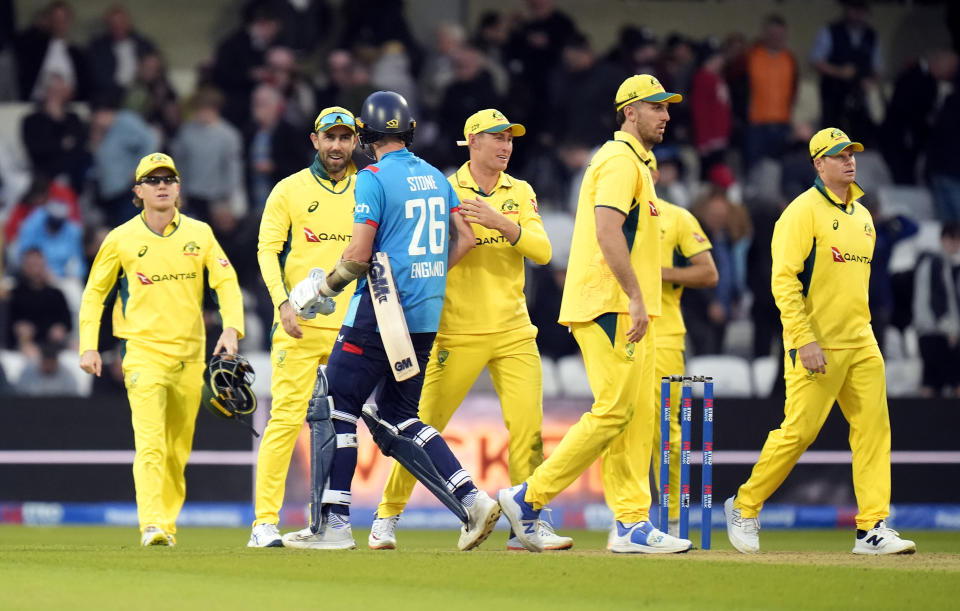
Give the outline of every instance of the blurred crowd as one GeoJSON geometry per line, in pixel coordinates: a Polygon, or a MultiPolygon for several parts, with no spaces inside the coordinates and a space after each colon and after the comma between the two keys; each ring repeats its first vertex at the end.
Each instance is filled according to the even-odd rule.
{"type": "MultiPolygon", "coordinates": [[[[4,252],[0,300],[1,346],[27,361],[15,381],[0,375],[0,387],[27,393],[74,393],[57,353],[75,348],[77,306],[87,270],[106,232],[138,213],[131,203],[132,171],[140,157],[158,149],[172,154],[181,172],[184,212],[209,222],[237,270],[249,315],[243,350],[266,350],[273,312],[255,260],[260,213],[274,183],[311,163],[310,126],[318,109],[338,104],[358,112],[363,99],[378,88],[404,94],[418,122],[413,151],[444,170],[464,162],[456,146],[466,116],[492,106],[527,127],[527,136],[518,140],[508,171],[533,184],[556,253],[549,267],[529,269],[528,300],[544,356],[556,359],[577,352],[573,340],[555,323],[580,179],[593,151],[616,131],[611,100],[621,80],[634,73],[652,73],[685,101],[672,107],[664,143],[656,149],[660,170],[659,196],[693,211],[709,235],[721,278],[716,289],[684,293],[691,354],[729,353],[731,325],[747,320],[753,334],[740,350],[747,359],[778,354],[781,324],[770,291],[770,235],[782,208],[814,181],[806,144],[814,131],[826,125],[842,128],[868,148],[858,156],[860,181],[878,228],[871,286],[875,330],[883,343],[887,327],[917,329],[921,357],[960,357],[960,240],[960,91],[957,87],[958,10],[952,3],[943,9],[954,47],[931,47],[897,71],[886,66],[867,2],[844,1],[811,41],[790,41],[790,24],[779,14],[765,16],[759,31],[722,33],[697,41],[681,32],[660,32],[654,23],[624,25],[614,46],[600,50],[552,0],[527,0],[512,13],[484,12],[471,31],[458,23],[440,23],[432,40],[418,40],[411,32],[400,0],[375,0],[331,6],[323,0],[251,0],[244,4],[239,27],[211,45],[210,56],[198,61],[189,97],[172,86],[164,55],[176,41],[152,40],[121,4],[106,10],[99,32],[83,45],[76,40],[71,4],[53,1],[17,32],[14,1],[0,0],[0,103],[32,103],[18,130],[28,166],[19,174],[0,140],[0,219],[4,252]],[[925,244],[923,273],[889,274],[893,245],[918,232],[918,219],[881,210],[879,188],[892,185],[929,192],[944,239],[925,244]],[[802,76],[813,75],[819,86],[820,119],[813,124],[793,122],[802,76]],[[809,49],[799,58],[789,48],[809,49]]],[[[117,344],[105,323],[101,340],[108,373],[95,382],[95,392],[122,391],[117,344]]],[[[960,382],[956,366],[924,380],[924,393],[954,392],[960,382]]],[[[358,167],[370,162],[358,153],[358,167]]]]}

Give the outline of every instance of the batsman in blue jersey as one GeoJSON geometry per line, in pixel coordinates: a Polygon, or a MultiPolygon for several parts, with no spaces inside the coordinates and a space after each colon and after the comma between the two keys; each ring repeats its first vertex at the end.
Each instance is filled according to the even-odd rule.
{"type": "Polygon", "coordinates": [[[476,547],[488,537],[501,513],[498,503],[477,488],[438,432],[418,419],[418,407],[425,369],[438,326],[445,293],[447,271],[475,244],[472,230],[458,212],[460,202],[442,173],[407,150],[416,127],[405,99],[394,92],[380,91],[369,95],[357,120],[360,141],[377,161],[357,173],[353,235],[335,268],[327,274],[316,269],[290,292],[290,302],[300,316],[332,312],[332,297],[354,278],[359,281],[325,371],[320,368],[306,418],[311,428],[312,480],[311,526],[283,537],[284,546],[313,549],[355,549],[350,523],[351,483],[357,463],[357,421],[363,418],[380,450],[399,461],[464,522],[458,546],[462,551],[476,547]],[[405,319],[420,373],[398,382],[385,351],[366,274],[375,251],[388,255],[403,312],[399,324],[405,319]],[[372,393],[377,406],[363,405],[372,393]]]}

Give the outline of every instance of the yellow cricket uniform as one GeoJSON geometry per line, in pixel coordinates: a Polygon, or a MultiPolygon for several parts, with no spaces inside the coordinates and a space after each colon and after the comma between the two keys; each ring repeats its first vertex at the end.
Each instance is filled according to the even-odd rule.
{"type": "Polygon", "coordinates": [[[297,319],[304,336],[300,340],[287,335],[279,321],[279,306],[287,300],[289,291],[315,267],[331,270],[351,237],[353,226],[354,191],[356,170],[351,162],[344,179],[334,182],[329,177],[318,160],[313,165],[281,180],[268,197],[262,216],[259,235],[258,258],[263,278],[275,307],[275,318],[271,333],[271,392],[272,396],[271,415],[259,447],[255,491],[255,523],[278,523],[290,460],[299,434],[302,429],[318,366],[326,363],[345,315],[352,291],[346,289],[336,298],[337,310],[329,316],[318,315],[312,320],[297,319]]]}
{"type": "Polygon", "coordinates": [[[161,236],[147,227],[143,213],[111,231],[102,244],[92,266],[83,294],[79,317],[79,351],[96,350],[104,302],[116,283],[120,285],[113,312],[113,333],[124,340],[123,372],[132,414],[136,453],[133,468],[140,527],[157,525],[170,535],[176,531],[175,523],[185,497],[184,469],[190,454],[203,381],[205,345],[205,331],[202,314],[204,272],[217,295],[224,328],[234,327],[242,338],[244,330],[242,300],[235,271],[206,223],[181,215],[178,210],[161,236]]]}
{"type": "Polygon", "coordinates": [[[864,194],[856,184],[852,184],[845,202],[829,191],[818,177],[814,185],[788,205],[775,227],[772,242],[772,288],[784,328],[786,397],[785,416],[780,428],[771,432],[748,481],[738,491],[736,502],[744,517],[755,517],[768,497],[778,488],[807,447],[814,441],[836,400],[850,425],[854,485],[859,511],[856,517],[858,528],[867,530],[889,515],[890,481],[890,429],[886,397],[884,363],[871,327],[868,300],[870,266],[875,243],[875,229],[870,213],[856,200],[864,194]],[[808,373],[797,355],[798,349],[816,340],[826,356],[826,374],[808,373]]]}
{"type": "MultiPolygon", "coordinates": [[[[475,225],[476,246],[449,272],[445,299],[438,332],[427,367],[419,408],[420,420],[442,432],[484,367],[489,369],[510,437],[509,467],[511,481],[514,485],[526,479],[543,460],[542,429],[542,367],[535,340],[537,331],[530,320],[524,295],[524,260],[529,259],[541,265],[548,263],[551,256],[551,246],[538,213],[535,194],[530,184],[502,172],[492,193],[484,193],[471,175],[468,162],[448,178],[460,199],[480,197],[520,226],[520,235],[513,245],[498,231],[475,225]]],[[[415,478],[396,462],[388,479],[377,515],[382,518],[397,515],[403,510],[416,482],[415,478]]]]}
{"type": "MultiPolygon", "coordinates": [[[[661,396],[660,379],[665,376],[683,374],[685,370],[684,345],[686,331],[680,307],[680,301],[684,286],[662,281],[661,315],[656,324],[656,367],[654,389],[654,409],[659,410],[661,396]]],[[[683,267],[690,258],[713,248],[696,218],[687,210],[659,198],[656,203],[660,212],[661,232],[661,264],[663,268],[683,267]]],[[[671,499],[669,512],[671,519],[679,519],[679,493],[680,463],[679,458],[681,430],[679,419],[680,409],[671,409],[670,442],[671,454],[669,486],[671,499]]],[[[659,488],[661,452],[653,451],[653,469],[655,482],[659,488]]],[[[671,397],[675,405],[679,405],[680,383],[673,383],[671,387],[671,397]]],[[[659,448],[661,440],[658,410],[656,419],[654,448],[659,448]]]]}
{"type": "Polygon", "coordinates": [[[648,474],[655,421],[653,389],[654,319],[660,315],[661,293],[660,220],[651,176],[645,162],[648,153],[637,139],[620,130],[595,155],[588,166],[581,187],[569,262],[561,304],[559,323],[569,326],[582,351],[594,399],[593,408],[571,427],[555,451],[529,478],[526,500],[539,509],[570,484],[602,454],[604,487],[607,501],[619,521],[632,522],[647,520],[651,501],[648,474]],[[647,334],[639,344],[626,343],[625,333],[631,324],[628,312],[629,301],[606,262],[596,237],[595,207],[615,208],[625,216],[623,231],[651,323],[647,334]],[[638,463],[646,465],[642,473],[636,473],[638,463]]]}

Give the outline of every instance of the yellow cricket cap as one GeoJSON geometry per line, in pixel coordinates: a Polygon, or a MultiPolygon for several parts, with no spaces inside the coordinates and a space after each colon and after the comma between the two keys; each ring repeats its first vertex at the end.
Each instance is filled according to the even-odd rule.
{"type": "Polygon", "coordinates": [[[162,168],[169,168],[177,177],[179,175],[172,158],[168,155],[159,152],[155,152],[143,157],[139,162],[135,174],[135,182],[139,182],[142,178],[157,169],[162,168]]]}
{"type": "Polygon", "coordinates": [[[837,128],[826,128],[816,133],[811,139],[809,144],[809,148],[811,159],[816,159],[823,156],[832,156],[837,154],[849,147],[855,152],[861,152],[865,149],[862,144],[857,142],[852,142],[848,136],[841,130],[837,128]]]}
{"type": "Polygon", "coordinates": [[[647,74],[639,74],[626,78],[618,89],[615,100],[615,107],[618,111],[628,104],[640,100],[653,103],[664,102],[676,103],[682,101],[682,96],[676,93],[666,92],[660,82],[654,76],[647,74]]]}
{"type": "Polygon", "coordinates": [[[336,106],[323,109],[318,115],[314,124],[314,132],[325,131],[336,126],[345,126],[356,134],[356,121],[354,115],[348,110],[342,107],[336,106]]]}
{"type": "Polygon", "coordinates": [[[514,137],[522,136],[526,133],[526,129],[522,124],[509,122],[503,113],[495,109],[485,109],[477,112],[470,116],[466,121],[464,127],[464,141],[457,140],[457,146],[467,146],[469,141],[469,134],[488,133],[498,133],[510,129],[514,137]]]}

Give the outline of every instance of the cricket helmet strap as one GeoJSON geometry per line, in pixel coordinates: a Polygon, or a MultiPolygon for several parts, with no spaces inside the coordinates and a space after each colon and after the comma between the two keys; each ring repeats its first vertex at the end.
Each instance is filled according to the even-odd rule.
{"type": "Polygon", "coordinates": [[[404,97],[393,91],[377,91],[367,97],[363,105],[361,113],[356,122],[359,129],[359,137],[361,144],[372,144],[387,135],[399,136],[407,147],[412,143],[416,124],[407,102],[404,97]]]}
{"type": "Polygon", "coordinates": [[[201,402],[206,409],[218,417],[229,420],[236,420],[249,425],[245,418],[256,410],[257,401],[251,387],[255,379],[255,373],[248,360],[239,354],[219,354],[211,357],[204,378],[201,402]]]}

